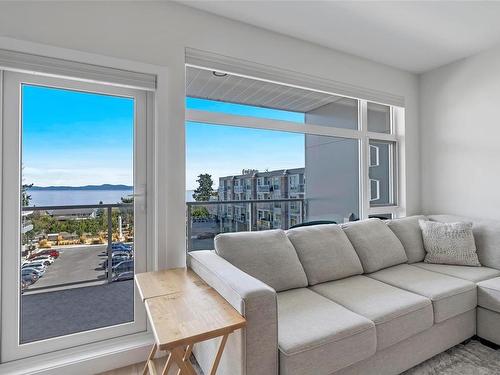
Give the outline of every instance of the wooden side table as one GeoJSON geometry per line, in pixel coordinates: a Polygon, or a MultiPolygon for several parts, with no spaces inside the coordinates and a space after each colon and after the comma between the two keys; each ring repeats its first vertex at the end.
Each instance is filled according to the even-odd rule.
{"type": "Polygon", "coordinates": [[[153,360],[157,351],[165,351],[169,354],[166,363],[162,371],[162,375],[166,375],[174,362],[179,367],[178,375],[197,375],[189,360],[194,345],[199,342],[220,337],[219,347],[210,371],[210,375],[215,375],[229,334],[245,326],[246,320],[223,298],[212,288],[205,284],[194,272],[184,269],[169,270],[136,275],[136,284],[143,298],[155,338],[155,342],[144,369],[143,374],[156,374],[156,370],[153,360]],[[166,285],[165,295],[158,295],[162,289],[161,285],[166,285]]]}

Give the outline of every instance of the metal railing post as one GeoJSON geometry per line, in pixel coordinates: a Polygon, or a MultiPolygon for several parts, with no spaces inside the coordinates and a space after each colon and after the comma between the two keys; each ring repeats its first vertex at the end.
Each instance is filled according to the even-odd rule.
{"type": "Polygon", "coordinates": [[[248,203],[248,231],[252,231],[253,215],[252,203],[248,203]]]}
{"type": "Polygon", "coordinates": [[[107,252],[108,258],[107,277],[108,283],[112,283],[112,207],[108,206],[107,211],[107,216],[108,236],[107,234],[108,239],[107,252]]]}
{"type": "Polygon", "coordinates": [[[192,220],[191,205],[187,204],[187,240],[186,247],[188,253],[192,250],[192,229],[193,225],[192,220]]]}

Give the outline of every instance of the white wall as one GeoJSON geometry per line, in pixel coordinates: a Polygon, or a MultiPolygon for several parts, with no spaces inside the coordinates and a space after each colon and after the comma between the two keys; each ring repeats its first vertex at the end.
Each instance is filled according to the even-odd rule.
{"type": "MultiPolygon", "coordinates": [[[[419,177],[418,81],[415,75],[349,55],[199,11],[177,4],[164,2],[148,3],[144,2],[126,3],[55,2],[51,3],[31,2],[0,2],[0,36],[19,39],[168,67],[167,101],[159,104],[168,108],[168,118],[162,121],[162,127],[156,137],[162,153],[160,162],[157,166],[158,182],[158,226],[166,228],[158,239],[159,249],[167,249],[164,263],[170,266],[178,266],[184,263],[185,232],[184,223],[185,206],[184,135],[184,53],[186,46],[324,78],[404,96],[406,101],[406,181],[407,213],[412,214],[420,211],[419,177]]],[[[5,47],[0,40],[0,48],[5,47]]]]}
{"type": "Polygon", "coordinates": [[[422,205],[424,212],[461,214],[475,217],[500,218],[500,52],[499,47],[442,67],[422,75],[420,84],[421,120],[422,205]]]}

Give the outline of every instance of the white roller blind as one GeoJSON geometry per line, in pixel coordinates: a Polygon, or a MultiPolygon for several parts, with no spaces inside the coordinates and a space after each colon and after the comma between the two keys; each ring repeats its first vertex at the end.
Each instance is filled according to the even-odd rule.
{"type": "Polygon", "coordinates": [[[0,49],[0,69],[12,70],[16,71],[41,74],[71,78],[94,82],[108,83],[127,87],[136,88],[152,91],[156,89],[156,76],[151,74],[141,73],[89,64],[54,58],[31,54],[0,49]]]}

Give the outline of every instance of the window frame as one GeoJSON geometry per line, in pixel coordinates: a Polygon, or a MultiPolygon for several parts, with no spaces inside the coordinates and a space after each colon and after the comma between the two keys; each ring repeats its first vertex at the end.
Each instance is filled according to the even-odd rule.
{"type": "MultiPolygon", "coordinates": [[[[1,178],[5,181],[12,179],[11,183],[2,185],[2,216],[16,220],[2,221],[2,245],[7,243],[20,245],[20,204],[20,185],[22,154],[21,124],[20,111],[8,110],[9,106],[20,109],[21,101],[21,88],[23,84],[34,85],[107,95],[134,98],[135,103],[134,150],[134,194],[136,198],[135,213],[141,219],[136,222],[139,226],[136,233],[143,233],[138,241],[144,246],[145,251],[136,258],[135,272],[145,272],[151,262],[147,237],[149,225],[146,209],[147,169],[148,118],[151,96],[145,90],[100,83],[94,83],[68,78],[0,70],[1,78],[1,89],[4,105],[0,113],[2,121],[2,135],[1,144],[3,155],[9,157],[10,163],[4,165],[1,178]],[[16,137],[17,132],[17,142],[7,144],[8,141],[16,137]],[[19,179],[14,178],[18,175],[19,179]]],[[[2,279],[1,285],[2,291],[1,300],[2,304],[1,327],[1,362],[12,361],[78,346],[147,331],[147,318],[139,296],[134,289],[134,321],[126,323],[20,344],[19,336],[20,328],[20,304],[18,267],[6,267],[14,263],[19,265],[18,252],[10,255],[3,252],[1,265],[2,279]],[[14,284],[18,288],[11,288],[14,284]]]]}
{"type": "MultiPolygon", "coordinates": [[[[186,108],[185,117],[185,122],[191,122],[215,125],[231,126],[267,130],[336,137],[357,140],[359,153],[359,217],[366,220],[370,215],[382,213],[389,213],[396,217],[405,216],[404,197],[401,193],[400,185],[404,182],[401,178],[403,174],[400,162],[404,149],[404,108],[393,105],[365,99],[351,97],[330,92],[325,93],[351,98],[358,100],[358,129],[337,128],[333,125],[329,126],[300,123],[282,120],[267,119],[259,117],[244,116],[225,113],[199,110],[186,108]],[[370,140],[393,143],[391,162],[391,176],[390,181],[391,189],[391,204],[371,206],[370,201],[370,180],[369,176],[370,156],[370,140]],[[384,105],[390,107],[390,133],[381,133],[368,131],[367,110],[368,102],[384,105]]],[[[308,88],[308,90],[321,92],[325,91],[308,88]]],[[[278,83],[286,86],[286,83],[278,83]]]]}

